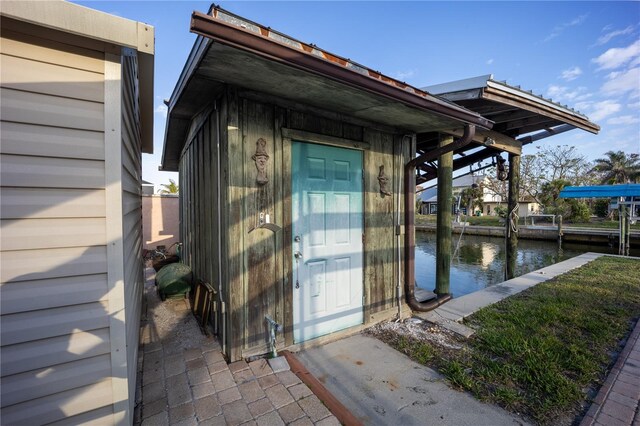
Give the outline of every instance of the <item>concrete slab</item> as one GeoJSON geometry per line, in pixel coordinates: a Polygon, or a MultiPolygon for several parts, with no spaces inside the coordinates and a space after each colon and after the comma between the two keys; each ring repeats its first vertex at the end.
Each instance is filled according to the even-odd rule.
{"type": "Polygon", "coordinates": [[[298,358],[326,387],[336,397],[357,417],[366,425],[435,425],[478,426],[525,425],[526,421],[496,406],[479,402],[469,394],[451,389],[440,374],[431,369],[416,363],[377,339],[362,335],[356,335],[316,348],[307,349],[296,354],[298,358]]]}
{"type": "Polygon", "coordinates": [[[472,329],[457,323],[482,308],[498,302],[510,296],[521,292],[531,287],[586,264],[605,254],[589,252],[521,276],[451,300],[432,311],[423,313],[416,313],[415,316],[436,324],[466,337],[472,334],[472,329]]]}
{"type": "Polygon", "coordinates": [[[285,357],[281,356],[276,357],[268,359],[269,366],[270,366],[274,373],[277,373],[290,370],[290,367],[285,357]]]}

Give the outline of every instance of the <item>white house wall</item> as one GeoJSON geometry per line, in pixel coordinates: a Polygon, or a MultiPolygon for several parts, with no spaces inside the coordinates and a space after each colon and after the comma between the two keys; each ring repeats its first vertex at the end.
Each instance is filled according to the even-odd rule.
{"type": "Polygon", "coordinates": [[[125,311],[126,323],[127,365],[129,414],[133,413],[135,401],[135,393],[138,346],[142,295],[144,282],[141,256],[142,250],[142,210],[141,187],[142,183],[141,174],[141,138],[139,113],[138,66],[136,56],[128,55],[123,57],[122,100],[122,192],[122,204],[124,247],[125,311]]]}
{"type": "Polygon", "coordinates": [[[109,421],[112,415],[111,357],[108,310],[107,243],[105,202],[104,97],[104,53],[3,30],[0,51],[3,66],[0,83],[2,100],[1,204],[2,242],[1,300],[2,420],[4,424],[37,424],[61,420],[85,413],[94,413],[91,418],[109,421]],[[91,397],[82,397],[92,391],[91,397]]]}
{"type": "Polygon", "coordinates": [[[0,227],[0,308],[1,412],[2,424],[132,424],[140,313],[143,284],[141,256],[141,143],[138,68],[135,52],[128,57],[75,45],[76,36],[39,37],[16,31],[16,23],[2,26],[0,82],[1,109],[0,134],[0,227]]]}

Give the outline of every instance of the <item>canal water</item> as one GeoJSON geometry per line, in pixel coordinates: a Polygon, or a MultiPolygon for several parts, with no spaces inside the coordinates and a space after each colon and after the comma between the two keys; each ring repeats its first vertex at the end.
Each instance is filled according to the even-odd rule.
{"type": "MultiPolygon", "coordinates": [[[[451,262],[451,277],[450,288],[454,297],[458,297],[504,281],[505,254],[505,238],[468,235],[463,235],[458,250],[451,262]]],[[[617,254],[618,246],[612,247],[601,245],[563,244],[563,249],[559,250],[557,242],[519,239],[518,244],[518,253],[516,271],[517,276],[533,271],[587,252],[617,254]]],[[[427,290],[433,291],[435,287],[435,272],[436,234],[432,232],[416,232],[416,279],[418,286],[427,290]]],[[[459,234],[453,234],[452,243],[452,254],[455,250],[455,246],[458,242],[459,234]]],[[[640,250],[633,247],[631,255],[640,257],[640,250]]]]}

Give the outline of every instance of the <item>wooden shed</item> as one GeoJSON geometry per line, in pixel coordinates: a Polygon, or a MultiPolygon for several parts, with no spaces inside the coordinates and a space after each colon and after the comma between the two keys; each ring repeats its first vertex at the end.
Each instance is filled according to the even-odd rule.
{"type": "Polygon", "coordinates": [[[184,244],[184,261],[194,269],[196,277],[214,284],[220,303],[216,321],[223,350],[231,361],[266,353],[269,349],[269,317],[284,328],[277,335],[277,348],[320,343],[398,314],[403,302],[404,224],[404,187],[413,196],[415,184],[403,184],[407,162],[414,156],[416,133],[461,130],[470,126],[491,127],[491,123],[479,115],[380,74],[368,68],[215,7],[207,14],[193,13],[191,30],[199,34],[170,100],[162,168],[180,172],[181,238],[184,244]]]}
{"type": "Polygon", "coordinates": [[[152,152],[154,27],[61,1],[39,2],[3,1],[0,7],[1,100],[0,161],[1,266],[0,270],[1,396],[1,420],[5,425],[68,424],[132,424],[135,399],[138,342],[143,278],[141,255],[141,152],[152,152]]]}

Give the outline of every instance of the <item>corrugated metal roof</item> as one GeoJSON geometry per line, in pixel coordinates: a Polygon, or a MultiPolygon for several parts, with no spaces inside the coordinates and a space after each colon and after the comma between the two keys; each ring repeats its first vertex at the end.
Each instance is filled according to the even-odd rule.
{"type": "Polygon", "coordinates": [[[489,74],[480,76],[424,87],[422,89],[432,94],[437,95],[490,87],[500,88],[502,90],[513,93],[517,93],[520,96],[536,102],[545,104],[556,109],[559,109],[566,113],[579,116],[580,118],[588,120],[588,117],[576,110],[567,106],[554,101],[541,95],[536,95],[530,90],[523,89],[519,86],[510,85],[505,81],[501,81],[495,80],[493,74],[489,74]]]}
{"type": "Polygon", "coordinates": [[[630,197],[628,196],[640,197],[640,184],[621,184],[617,185],[582,186],[568,186],[563,189],[560,194],[560,198],[600,198],[623,197],[630,197]]]}

